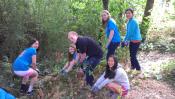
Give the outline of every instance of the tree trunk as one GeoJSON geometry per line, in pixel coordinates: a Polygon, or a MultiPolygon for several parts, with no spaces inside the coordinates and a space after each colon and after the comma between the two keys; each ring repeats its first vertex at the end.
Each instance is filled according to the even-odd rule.
{"type": "Polygon", "coordinates": [[[143,18],[141,26],[141,30],[143,39],[143,43],[145,41],[146,37],[146,35],[150,26],[150,20],[151,20],[150,16],[153,8],[154,2],[154,0],[147,0],[146,6],[145,9],[143,18]]]}
{"type": "Polygon", "coordinates": [[[108,10],[109,0],[102,0],[103,4],[103,8],[104,10],[108,10]]]}

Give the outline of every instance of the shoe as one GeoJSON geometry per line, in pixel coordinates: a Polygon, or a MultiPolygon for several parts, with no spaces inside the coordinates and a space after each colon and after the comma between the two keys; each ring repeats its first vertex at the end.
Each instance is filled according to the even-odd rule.
{"type": "Polygon", "coordinates": [[[59,74],[63,75],[65,71],[65,69],[61,69],[59,73],[59,74]]]}
{"type": "Polygon", "coordinates": [[[69,76],[68,75],[68,74],[65,70],[63,73],[64,78],[65,77],[69,76]]]}
{"type": "Polygon", "coordinates": [[[66,70],[61,70],[60,72],[60,76],[61,74],[62,76],[67,77],[68,76],[68,72],[64,71],[66,70]]]}
{"type": "Polygon", "coordinates": [[[23,84],[21,84],[20,93],[26,93],[29,87],[29,85],[25,84],[27,85],[23,84]]]}
{"type": "Polygon", "coordinates": [[[28,97],[29,96],[32,96],[34,94],[33,89],[31,92],[27,92],[28,97]]]}

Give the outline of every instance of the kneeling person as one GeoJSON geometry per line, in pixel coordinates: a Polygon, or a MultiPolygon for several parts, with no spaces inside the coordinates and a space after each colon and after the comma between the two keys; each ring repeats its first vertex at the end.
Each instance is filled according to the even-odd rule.
{"type": "Polygon", "coordinates": [[[99,44],[92,39],[88,37],[84,37],[78,36],[78,34],[76,32],[72,31],[71,30],[68,34],[68,39],[73,43],[76,45],[77,51],[79,53],[80,59],[80,63],[82,63],[86,58],[86,63],[87,63],[86,67],[83,67],[83,71],[84,71],[86,77],[86,81],[87,85],[93,86],[94,82],[94,78],[92,74],[93,71],[99,63],[103,55],[102,49],[101,48],[99,44]]]}
{"type": "Polygon", "coordinates": [[[121,96],[125,96],[130,88],[130,86],[127,74],[126,73],[122,67],[118,65],[117,59],[113,56],[109,56],[108,61],[106,66],[106,70],[96,82],[92,88],[92,92],[95,93],[97,92],[105,86],[111,90],[111,91],[116,93],[121,96]]]}
{"type": "Polygon", "coordinates": [[[27,94],[30,94],[28,95],[32,94],[33,86],[36,82],[38,78],[38,74],[36,70],[37,69],[36,66],[36,58],[37,50],[39,46],[39,44],[38,40],[35,39],[31,41],[29,45],[30,47],[24,50],[15,60],[12,67],[14,73],[18,76],[23,77],[21,86],[20,91],[20,92],[25,93],[27,90],[27,94]],[[30,76],[31,78],[31,80],[29,88],[28,87],[26,84],[29,78],[30,76]]]}

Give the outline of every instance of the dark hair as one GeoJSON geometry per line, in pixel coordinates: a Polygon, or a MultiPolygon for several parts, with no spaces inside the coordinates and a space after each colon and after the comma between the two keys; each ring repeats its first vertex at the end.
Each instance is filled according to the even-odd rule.
{"type": "Polygon", "coordinates": [[[28,43],[27,47],[31,47],[33,43],[34,44],[37,40],[38,42],[38,40],[34,38],[30,38],[32,39],[29,39],[29,43],[28,43]]]}
{"type": "Polygon", "coordinates": [[[118,63],[117,58],[112,55],[111,56],[110,55],[108,59],[109,61],[109,58],[113,58],[114,60],[114,65],[110,70],[110,66],[109,68],[108,61],[106,66],[105,76],[103,77],[111,79],[115,77],[116,73],[115,70],[117,69],[118,65],[118,63]]]}
{"type": "Polygon", "coordinates": [[[135,11],[131,8],[129,8],[125,10],[125,14],[127,11],[131,11],[132,15],[134,12],[135,11]]]}

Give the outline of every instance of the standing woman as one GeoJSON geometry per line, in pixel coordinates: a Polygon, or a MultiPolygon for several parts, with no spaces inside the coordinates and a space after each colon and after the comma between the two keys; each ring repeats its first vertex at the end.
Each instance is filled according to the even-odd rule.
{"type": "Polygon", "coordinates": [[[136,56],[140,45],[142,39],[140,31],[139,25],[136,19],[133,17],[134,15],[133,9],[129,8],[128,9],[127,8],[125,12],[126,16],[126,17],[128,20],[126,29],[126,33],[125,37],[124,42],[129,42],[127,41],[131,42],[129,44],[130,57],[131,65],[131,69],[135,69],[139,71],[141,70],[141,68],[138,61],[136,56]]]}
{"type": "Polygon", "coordinates": [[[114,55],[116,49],[120,44],[120,34],[118,28],[114,19],[112,19],[110,14],[109,11],[105,10],[103,10],[102,15],[102,23],[105,27],[105,32],[108,40],[106,46],[106,47],[108,50],[106,58],[107,61],[110,55],[114,55]]]}
{"type": "Polygon", "coordinates": [[[36,82],[38,78],[38,74],[36,70],[37,69],[36,64],[36,58],[37,50],[39,46],[39,41],[35,39],[34,39],[30,41],[29,46],[29,47],[24,50],[15,60],[12,67],[14,73],[18,76],[23,77],[21,86],[20,91],[22,93],[26,93],[26,91],[28,95],[31,95],[33,90],[33,86],[36,82]],[[29,78],[30,76],[31,78],[29,89],[28,86],[26,85],[29,78]]]}

